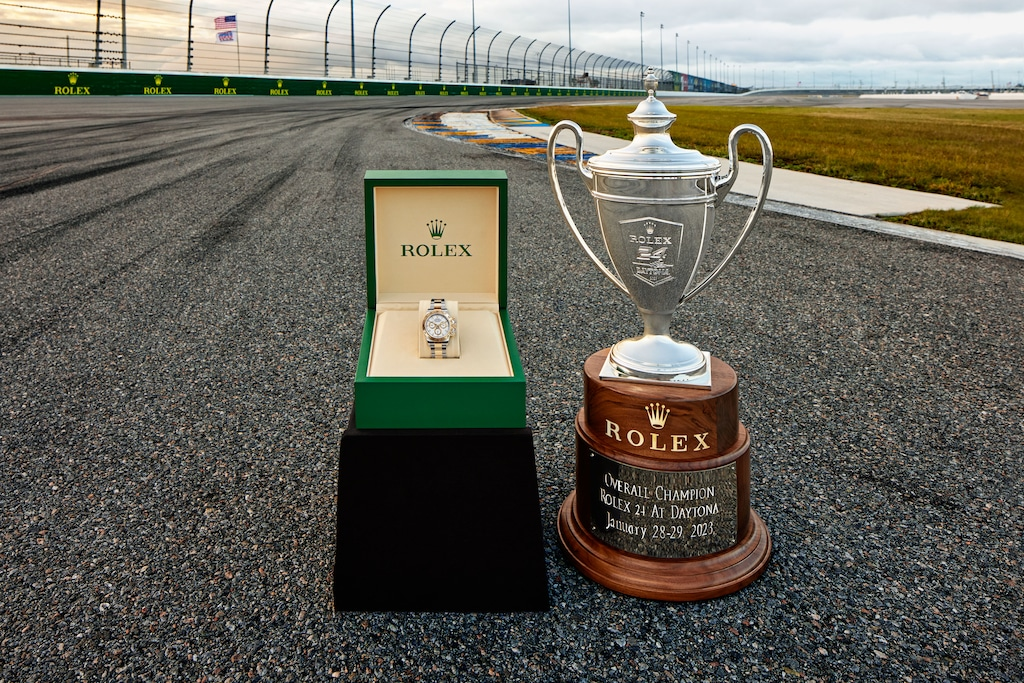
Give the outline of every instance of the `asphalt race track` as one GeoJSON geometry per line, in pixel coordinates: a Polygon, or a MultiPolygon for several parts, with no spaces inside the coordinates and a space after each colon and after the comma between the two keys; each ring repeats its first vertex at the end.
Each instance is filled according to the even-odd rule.
{"type": "MultiPolygon", "coordinates": [[[[505,104],[496,99],[10,98],[0,102],[0,592],[0,681],[145,680],[567,681],[1018,681],[1024,678],[1022,559],[1024,498],[1019,466],[1024,447],[1024,263],[771,213],[717,283],[676,314],[674,331],[734,366],[741,381],[740,416],[753,436],[752,502],[772,533],[774,552],[765,576],[735,595],[695,605],[645,602],[608,591],[578,575],[559,552],[556,511],[574,485],[573,420],[582,400],[581,365],[590,353],[641,330],[636,310],[585,258],[558,215],[542,162],[497,154],[409,130],[402,122],[420,112],[505,104]],[[537,452],[551,610],[533,614],[334,614],[331,599],[338,443],[348,420],[365,303],[362,177],[366,169],[503,169],[510,178],[510,310],[527,378],[527,413],[537,452]]],[[[590,200],[565,171],[567,196],[582,218],[590,200]]],[[[381,505],[410,504],[429,516],[430,500],[395,501],[381,481],[381,505]]],[[[735,227],[745,209],[726,204],[719,224],[735,227]]]]}

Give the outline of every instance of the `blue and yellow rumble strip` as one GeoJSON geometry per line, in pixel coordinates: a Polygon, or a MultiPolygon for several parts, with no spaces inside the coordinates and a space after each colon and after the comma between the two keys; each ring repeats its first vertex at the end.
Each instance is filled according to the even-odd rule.
{"type": "MultiPolygon", "coordinates": [[[[547,142],[545,138],[528,134],[515,129],[537,127],[539,135],[543,136],[542,130],[550,126],[510,110],[486,112],[465,112],[423,115],[408,121],[411,127],[422,132],[463,142],[482,146],[497,152],[517,156],[532,157],[547,156],[547,142]]],[[[575,149],[560,145],[556,149],[556,160],[572,164],[575,159],[575,149]]],[[[594,155],[584,153],[584,160],[594,155]]]]}

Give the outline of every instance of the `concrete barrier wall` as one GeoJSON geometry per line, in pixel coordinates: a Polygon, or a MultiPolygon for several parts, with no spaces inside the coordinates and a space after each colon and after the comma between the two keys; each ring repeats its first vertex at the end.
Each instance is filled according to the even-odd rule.
{"type": "Polygon", "coordinates": [[[620,90],[566,87],[561,88],[518,85],[448,83],[404,81],[397,82],[303,77],[283,77],[201,74],[177,72],[162,73],[99,69],[24,69],[0,68],[0,95],[45,96],[163,96],[186,95],[235,96],[418,96],[426,95],[455,96],[626,96],[634,98],[645,95],[641,90],[620,90]]]}

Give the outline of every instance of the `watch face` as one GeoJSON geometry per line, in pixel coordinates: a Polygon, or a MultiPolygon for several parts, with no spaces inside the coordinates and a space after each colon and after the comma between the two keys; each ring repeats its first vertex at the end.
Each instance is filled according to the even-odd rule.
{"type": "Polygon", "coordinates": [[[432,313],[425,318],[424,325],[424,329],[427,337],[432,340],[445,341],[450,337],[451,331],[451,325],[449,319],[441,313],[432,313]]]}

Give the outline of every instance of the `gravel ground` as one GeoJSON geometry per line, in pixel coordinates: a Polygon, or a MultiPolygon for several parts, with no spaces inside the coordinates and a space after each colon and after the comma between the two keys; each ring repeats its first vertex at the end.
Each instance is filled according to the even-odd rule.
{"type": "MultiPolygon", "coordinates": [[[[341,99],[7,99],[0,115],[0,451],[0,571],[0,681],[112,680],[647,681],[1017,681],[1023,679],[1021,556],[1024,504],[1019,462],[1024,449],[1024,263],[771,213],[721,280],[676,315],[674,332],[725,359],[740,374],[742,418],[753,437],[752,502],[772,533],[774,553],[765,575],[737,594],[704,603],[667,604],[622,597],[582,578],[560,554],[555,529],[556,510],[573,486],[573,419],[581,401],[580,367],[588,354],[640,329],[634,308],[588,263],[559,218],[541,162],[498,155],[411,131],[402,122],[416,113],[475,104],[471,99],[372,102],[341,99]],[[497,168],[510,175],[510,309],[528,382],[528,421],[535,431],[551,610],[529,614],[334,614],[331,603],[337,452],[349,413],[365,301],[361,177],[368,168],[497,168]]],[[[581,185],[564,189],[581,217],[589,207],[581,185]]],[[[745,210],[727,205],[720,224],[737,224],[745,210]]]]}

